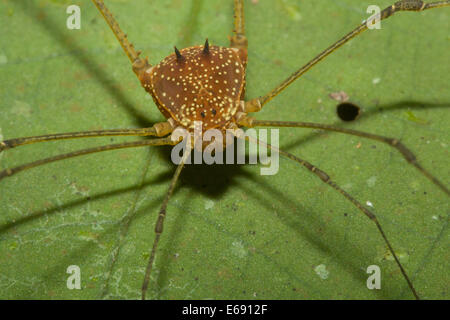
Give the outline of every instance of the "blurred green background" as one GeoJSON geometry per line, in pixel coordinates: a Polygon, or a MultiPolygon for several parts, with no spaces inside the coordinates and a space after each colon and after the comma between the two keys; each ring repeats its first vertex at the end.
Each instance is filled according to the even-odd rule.
{"type": "MultiPolygon", "coordinates": [[[[280,159],[279,174],[261,177],[258,165],[186,167],[169,206],[165,227],[147,297],[157,299],[408,299],[413,297],[374,225],[345,199],[295,162],[280,159]],[[382,269],[382,290],[371,291],[366,288],[366,267],[375,264],[382,269]]],[[[158,211],[174,170],[168,147],[117,151],[72,159],[30,170],[0,182],[0,299],[138,299],[158,211]],[[82,273],[82,290],[66,289],[67,266],[79,265],[82,273]],[[118,251],[116,263],[111,268],[111,260],[118,251]]],[[[1,0],[0,11],[0,137],[9,138],[59,132],[148,126],[164,119],[132,73],[129,62],[105,22],[90,1],[22,1],[1,0]],[[67,5],[80,5],[82,18],[81,30],[66,29],[67,5]]],[[[403,13],[382,22],[382,30],[368,31],[319,64],[269,104],[256,117],[260,119],[309,121],[343,126],[399,138],[416,153],[421,163],[448,186],[449,104],[449,35],[450,7],[421,13],[403,13]],[[343,91],[363,109],[361,119],[349,124],[342,123],[335,114],[336,101],[329,97],[330,93],[343,91]]],[[[280,147],[308,160],[328,173],[335,181],[362,203],[370,202],[422,299],[448,299],[449,270],[448,197],[406,162],[395,150],[372,141],[339,134],[287,128],[280,130],[280,147]]],[[[266,93],[301,65],[367,18],[366,8],[375,3],[384,9],[391,1],[327,1],[262,0],[245,2],[246,23],[249,45],[247,99],[266,93]]],[[[173,51],[172,47],[202,44],[207,36],[212,44],[226,46],[232,29],[233,1],[141,0],[112,0],[106,2],[135,46],[155,64],[173,51]]],[[[0,170],[59,153],[115,142],[133,140],[127,137],[54,142],[17,148],[0,154],[0,170]]]]}

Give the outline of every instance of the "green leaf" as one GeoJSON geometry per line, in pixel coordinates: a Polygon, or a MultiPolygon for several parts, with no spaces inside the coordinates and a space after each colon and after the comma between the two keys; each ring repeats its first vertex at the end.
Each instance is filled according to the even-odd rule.
{"type": "MultiPolygon", "coordinates": [[[[147,297],[157,299],[409,299],[413,297],[374,224],[342,196],[298,164],[281,157],[277,175],[261,176],[259,165],[188,165],[168,206],[166,220],[147,297]],[[378,265],[382,270],[381,290],[367,290],[367,266],[378,265]]],[[[146,148],[102,153],[53,163],[17,174],[0,182],[0,299],[51,299],[138,298],[153,240],[155,220],[176,166],[170,162],[170,148],[146,148]],[[69,265],[80,266],[82,290],[68,290],[66,284],[69,265]],[[118,259],[110,266],[116,251],[118,259]]],[[[319,122],[400,138],[418,157],[420,164],[448,186],[449,102],[449,7],[420,13],[401,13],[381,23],[383,29],[367,31],[328,57],[263,108],[257,119],[319,122]],[[336,101],[328,95],[343,90],[362,111],[362,116],[353,123],[342,123],[335,114],[336,101]]],[[[99,129],[143,127],[164,119],[131,70],[131,66],[105,22],[90,1],[5,1],[0,2],[0,134],[4,139],[53,133],[99,129]],[[80,5],[82,21],[80,30],[66,29],[66,5],[80,5]]],[[[335,133],[286,128],[280,130],[280,148],[306,159],[329,174],[344,190],[374,211],[422,299],[448,299],[448,196],[411,166],[394,149],[371,140],[335,133]]],[[[246,27],[249,45],[247,100],[267,93],[294,71],[369,16],[365,10],[374,1],[277,1],[245,1],[246,27]]],[[[232,1],[141,1],[113,0],[106,2],[133,43],[155,64],[173,51],[173,46],[201,45],[206,37],[214,45],[227,46],[232,27],[232,1]]],[[[134,138],[101,138],[41,143],[8,150],[0,154],[0,170],[53,155],[134,138]]],[[[375,1],[383,9],[390,1],[375,1]]]]}

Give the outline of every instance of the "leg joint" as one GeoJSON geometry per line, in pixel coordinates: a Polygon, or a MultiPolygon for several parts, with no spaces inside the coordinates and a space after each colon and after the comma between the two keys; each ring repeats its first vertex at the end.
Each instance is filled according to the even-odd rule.
{"type": "Polygon", "coordinates": [[[242,49],[246,49],[248,46],[248,41],[246,36],[240,33],[237,33],[231,37],[230,40],[230,47],[235,48],[242,49]]]}
{"type": "Polygon", "coordinates": [[[401,0],[403,1],[398,1],[394,4],[395,10],[396,11],[422,11],[425,5],[425,3],[423,1],[419,0],[401,0]]]}
{"type": "Polygon", "coordinates": [[[249,101],[246,101],[243,109],[245,113],[258,112],[262,109],[262,106],[260,101],[259,98],[256,98],[249,101]]]}

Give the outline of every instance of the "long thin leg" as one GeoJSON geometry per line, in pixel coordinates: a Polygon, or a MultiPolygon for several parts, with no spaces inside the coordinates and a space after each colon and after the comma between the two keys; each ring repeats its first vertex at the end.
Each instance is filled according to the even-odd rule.
{"type": "Polygon", "coordinates": [[[118,129],[102,130],[78,132],[73,132],[27,137],[18,138],[2,141],[0,141],[0,152],[12,148],[24,145],[42,142],[58,140],[82,138],[86,138],[108,136],[155,136],[162,137],[172,132],[172,126],[167,122],[161,122],[163,123],[158,123],[149,128],[127,129],[118,129]]]}
{"type": "Polygon", "coordinates": [[[101,13],[113,32],[123,49],[126,54],[133,65],[133,70],[137,75],[141,70],[146,69],[151,66],[148,62],[147,58],[143,59],[139,58],[141,51],[136,51],[133,44],[128,41],[127,36],[121,29],[119,25],[111,13],[102,0],[92,0],[92,1],[101,13]]]}
{"type": "Polygon", "coordinates": [[[173,142],[169,136],[165,138],[159,138],[148,140],[129,142],[102,146],[80,150],[47,158],[24,164],[13,168],[9,168],[2,171],[0,171],[0,182],[4,177],[9,177],[18,173],[22,171],[53,162],[69,158],[100,152],[114,150],[119,149],[140,147],[149,146],[173,145],[177,142],[173,142]]]}
{"type": "MultiPolygon", "coordinates": [[[[248,54],[247,50],[248,44],[247,38],[245,35],[245,28],[244,7],[243,0],[234,0],[234,24],[233,35],[230,39],[230,47],[237,49],[238,54],[241,61],[245,69],[246,68],[248,59],[248,54]]],[[[240,99],[244,101],[245,93],[245,86],[243,91],[242,91],[240,99]]]]}
{"type": "Polygon", "coordinates": [[[244,9],[243,0],[234,0],[234,26],[233,35],[230,40],[230,47],[234,48],[243,49],[247,49],[248,43],[247,39],[245,35],[245,26],[244,9]]]}
{"type": "Polygon", "coordinates": [[[415,167],[426,177],[448,195],[450,195],[450,191],[444,184],[425,169],[419,164],[415,155],[404,145],[397,139],[350,129],[336,127],[334,126],[322,124],[305,122],[278,121],[262,120],[257,120],[250,117],[242,117],[239,124],[248,127],[286,127],[309,128],[318,129],[337,132],[361,137],[382,142],[396,149],[402,154],[406,161],[415,167]]]}
{"type": "Polygon", "coordinates": [[[138,189],[134,196],[134,200],[132,201],[132,205],[127,211],[119,223],[119,233],[114,246],[111,252],[108,264],[106,268],[105,277],[105,281],[103,282],[99,299],[103,300],[108,294],[109,289],[113,271],[123,245],[125,240],[131,224],[138,212],[137,207],[139,198],[141,197],[142,189],[144,185],[147,174],[150,168],[151,161],[150,161],[152,157],[150,156],[147,163],[144,167],[139,184],[137,185],[138,189]]]}
{"type": "MultiPolygon", "coordinates": [[[[384,241],[388,247],[390,252],[394,258],[415,298],[420,299],[412,283],[403,267],[393,249],[382,228],[375,215],[371,211],[366,208],[358,201],[340,187],[333,181],[330,178],[326,173],[317,167],[313,165],[307,161],[300,158],[292,154],[265,143],[256,138],[247,137],[245,139],[257,141],[255,142],[261,145],[264,145],[278,153],[300,164],[320,178],[323,182],[327,184],[333,188],[341,194],[368,217],[372,221],[374,222],[382,237],[384,241]]],[[[243,138],[238,136],[238,138],[243,138]]]]}
{"type": "MultiPolygon", "coordinates": [[[[290,76],[287,79],[274,89],[265,95],[257,99],[262,106],[268,102],[282,91],[293,82],[313,67],[320,61],[349,41],[368,29],[366,20],[363,23],[332,45],[326,49],[290,76]]],[[[444,7],[450,6],[450,0],[427,3],[427,4],[420,0],[403,0],[397,2],[381,11],[380,16],[380,21],[388,18],[400,11],[423,11],[429,9],[444,7]]]]}
{"type": "MultiPolygon", "coordinates": [[[[243,0],[234,0],[234,24],[233,35],[230,39],[230,47],[237,49],[238,54],[241,61],[245,69],[247,65],[248,59],[248,49],[247,51],[248,43],[247,38],[245,35],[245,28],[244,7],[243,0]]],[[[244,89],[241,94],[240,99],[244,100],[246,88],[246,83],[244,89]]]]}
{"type": "Polygon", "coordinates": [[[147,290],[154,261],[157,249],[159,243],[160,237],[163,231],[163,226],[166,214],[167,205],[170,198],[173,192],[178,179],[183,168],[185,163],[186,159],[190,156],[191,150],[186,150],[181,161],[176,170],[163,203],[160,209],[159,214],[155,226],[155,237],[151,252],[147,266],[142,287],[142,300],[145,300],[147,290]]]}
{"type": "Polygon", "coordinates": [[[134,45],[129,42],[125,33],[121,29],[119,25],[112,15],[111,13],[102,0],[92,0],[95,5],[101,13],[113,32],[123,49],[126,54],[132,63],[139,58],[139,53],[135,51],[134,45]]]}

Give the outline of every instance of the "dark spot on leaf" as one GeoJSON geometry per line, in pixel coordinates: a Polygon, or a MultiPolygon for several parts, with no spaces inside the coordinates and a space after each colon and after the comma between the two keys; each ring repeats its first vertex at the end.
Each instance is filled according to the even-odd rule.
{"type": "Polygon", "coordinates": [[[352,103],[348,102],[344,102],[339,104],[336,109],[338,117],[342,120],[345,121],[353,121],[357,119],[360,114],[360,108],[356,105],[352,103]]]}

